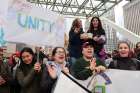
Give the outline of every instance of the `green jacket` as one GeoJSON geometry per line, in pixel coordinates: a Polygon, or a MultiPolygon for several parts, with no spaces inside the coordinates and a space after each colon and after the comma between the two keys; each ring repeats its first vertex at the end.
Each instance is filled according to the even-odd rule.
{"type": "MultiPolygon", "coordinates": [[[[92,76],[93,72],[88,68],[86,68],[90,66],[90,62],[85,60],[82,56],[81,58],[77,59],[77,61],[72,65],[72,69],[73,75],[74,77],[80,80],[86,80],[88,77],[92,76]]],[[[99,66],[100,65],[105,66],[105,64],[101,61],[97,59],[96,60],[96,65],[99,66]]]]}
{"type": "Polygon", "coordinates": [[[41,74],[40,76],[41,73],[34,72],[36,71],[32,68],[34,67],[30,65],[25,65],[23,68],[23,69],[20,67],[17,68],[16,76],[18,81],[21,86],[21,93],[40,93],[40,78],[41,74]]]}

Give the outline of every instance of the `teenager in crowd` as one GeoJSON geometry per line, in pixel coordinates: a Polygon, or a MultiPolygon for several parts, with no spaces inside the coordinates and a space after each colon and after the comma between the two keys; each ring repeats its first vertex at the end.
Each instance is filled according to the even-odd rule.
{"type": "Polygon", "coordinates": [[[47,62],[46,66],[44,68],[46,69],[43,69],[43,72],[41,82],[41,93],[50,93],[54,90],[53,89],[55,86],[56,81],[59,76],[60,76],[61,72],[62,71],[67,74],[69,74],[69,70],[67,66],[66,59],[66,52],[64,48],[62,47],[55,47],[52,52],[52,60],[54,61],[47,62]]]}
{"type": "Polygon", "coordinates": [[[41,65],[38,61],[37,63],[36,60],[35,55],[32,49],[27,47],[26,47],[22,49],[20,53],[20,57],[21,63],[19,67],[17,69],[16,76],[19,83],[21,87],[21,93],[40,93],[40,82],[41,78],[40,80],[41,76],[41,65]]]}
{"type": "Polygon", "coordinates": [[[121,42],[119,42],[118,45],[118,53],[115,58],[116,59],[112,59],[114,60],[110,63],[109,68],[119,69],[124,70],[140,70],[140,62],[138,62],[138,60],[134,58],[133,57],[130,47],[130,46],[127,42],[123,41],[121,42]]]}
{"type": "Polygon", "coordinates": [[[80,80],[85,80],[87,79],[95,73],[97,73],[95,72],[99,73],[103,71],[105,71],[106,68],[104,63],[102,61],[97,58],[97,59],[93,56],[94,54],[94,49],[93,44],[89,42],[85,42],[82,47],[83,47],[82,50],[82,52],[83,56],[81,58],[77,59],[77,60],[73,65],[71,71],[72,69],[72,75],[76,78],[80,80]]]}
{"type": "Polygon", "coordinates": [[[0,93],[10,93],[10,87],[12,79],[11,72],[10,74],[10,69],[7,63],[5,62],[3,62],[3,50],[4,49],[0,48],[0,93]]]}
{"type": "Polygon", "coordinates": [[[91,33],[91,38],[87,39],[92,42],[94,46],[94,51],[97,57],[102,58],[103,58],[103,55],[101,55],[105,53],[103,53],[104,51],[104,46],[106,42],[106,35],[105,31],[102,26],[101,19],[100,21],[99,17],[93,17],[91,20],[89,29],[87,33],[91,33]]]}
{"type": "Polygon", "coordinates": [[[136,57],[140,62],[140,42],[137,42],[136,47],[134,50],[134,52],[136,56],[136,57]]]}
{"type": "Polygon", "coordinates": [[[72,61],[73,64],[77,58],[78,60],[79,56],[80,58],[82,54],[81,50],[82,51],[81,47],[82,43],[82,41],[81,37],[80,37],[82,33],[85,33],[83,32],[82,21],[78,18],[77,18],[73,21],[69,34],[69,43],[68,47],[69,55],[72,61]]]}

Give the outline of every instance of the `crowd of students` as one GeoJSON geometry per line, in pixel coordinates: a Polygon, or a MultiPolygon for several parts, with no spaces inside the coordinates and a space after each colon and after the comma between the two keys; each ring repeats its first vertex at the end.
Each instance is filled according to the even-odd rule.
{"type": "Polygon", "coordinates": [[[116,49],[111,55],[107,55],[104,49],[104,46],[106,42],[106,35],[105,31],[102,27],[101,20],[97,17],[93,17],[91,20],[88,32],[84,32],[82,26],[82,21],[78,18],[77,18],[73,21],[72,26],[69,33],[69,41],[68,50],[66,50],[62,47],[55,47],[52,52],[49,56],[45,55],[41,50],[40,52],[40,48],[36,48],[36,54],[31,48],[27,47],[23,48],[22,50],[11,55],[11,56],[8,62],[4,62],[3,59],[3,51],[0,47],[0,93],[53,93],[56,83],[62,71],[67,74],[69,75],[70,74],[77,79],[81,80],[85,80],[89,78],[91,76],[96,73],[101,73],[105,71],[109,68],[115,69],[130,70],[140,70],[140,42],[136,43],[136,48],[132,50],[127,42],[123,41],[118,43],[117,51],[116,49]],[[66,51],[68,51],[69,55],[68,55],[66,51]]]}

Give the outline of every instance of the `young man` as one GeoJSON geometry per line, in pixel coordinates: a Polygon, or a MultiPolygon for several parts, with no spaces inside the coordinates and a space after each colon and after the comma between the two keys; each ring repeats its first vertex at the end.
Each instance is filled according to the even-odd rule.
{"type": "Polygon", "coordinates": [[[106,67],[105,69],[105,64],[103,62],[98,59],[97,59],[93,56],[94,52],[94,48],[92,43],[88,42],[85,42],[82,46],[82,52],[83,56],[76,61],[74,65],[73,63],[72,70],[72,75],[76,78],[80,80],[85,80],[89,78],[91,76],[92,76],[94,72],[101,73],[99,72],[105,71],[106,67]]]}

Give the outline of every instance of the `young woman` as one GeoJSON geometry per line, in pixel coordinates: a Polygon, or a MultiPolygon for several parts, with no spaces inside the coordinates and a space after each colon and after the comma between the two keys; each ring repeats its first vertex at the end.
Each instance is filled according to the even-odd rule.
{"type": "Polygon", "coordinates": [[[26,47],[22,49],[20,53],[20,57],[21,63],[19,67],[18,66],[16,76],[19,83],[21,87],[21,93],[40,93],[40,82],[41,70],[41,66],[39,62],[36,62],[36,59],[34,53],[31,48],[26,47]]]}
{"type": "Polygon", "coordinates": [[[136,57],[140,62],[140,42],[137,42],[136,47],[134,50],[136,57]]]}
{"type": "Polygon", "coordinates": [[[90,33],[94,36],[90,39],[88,39],[88,40],[93,42],[95,54],[99,57],[103,57],[102,56],[101,54],[103,53],[99,53],[103,50],[104,46],[104,45],[106,41],[106,36],[105,32],[103,28],[100,20],[99,17],[93,17],[91,20],[89,29],[87,33],[90,33]]]}
{"type": "Polygon", "coordinates": [[[72,59],[72,61],[76,61],[74,60],[82,56],[82,51],[81,53],[82,49],[81,51],[82,39],[80,37],[82,33],[85,33],[83,32],[82,21],[78,18],[77,18],[73,21],[72,26],[69,33],[69,43],[68,48],[69,54],[72,59]]]}
{"type": "Polygon", "coordinates": [[[11,84],[11,88],[10,86],[11,90],[10,88],[11,93],[20,93],[21,89],[20,91],[20,86],[15,75],[16,75],[17,66],[18,68],[20,65],[20,61],[19,56],[20,58],[20,54],[21,53],[17,52],[13,54],[12,55],[9,60],[10,70],[11,68],[11,73],[13,77],[13,80],[11,84]]]}
{"type": "Polygon", "coordinates": [[[54,90],[51,89],[53,89],[57,79],[59,76],[61,72],[62,71],[67,74],[69,74],[69,70],[66,66],[66,60],[65,62],[66,58],[66,52],[64,48],[62,47],[57,47],[53,49],[52,54],[53,61],[47,63],[43,70],[43,72],[41,82],[41,93],[50,93],[54,90]]]}
{"type": "Polygon", "coordinates": [[[66,52],[64,48],[62,47],[58,47],[54,48],[54,50],[52,52],[52,54],[53,60],[57,68],[57,72],[58,70],[57,74],[59,77],[60,72],[63,71],[68,74],[69,73],[69,69],[67,68],[66,57],[66,52]]]}
{"type": "Polygon", "coordinates": [[[137,59],[133,58],[132,53],[130,49],[130,47],[128,43],[124,41],[120,42],[119,41],[118,48],[118,55],[116,55],[115,59],[112,59],[114,60],[110,63],[109,68],[119,69],[124,70],[140,70],[140,64],[137,59]]]}

